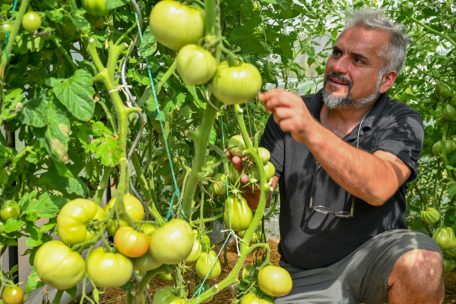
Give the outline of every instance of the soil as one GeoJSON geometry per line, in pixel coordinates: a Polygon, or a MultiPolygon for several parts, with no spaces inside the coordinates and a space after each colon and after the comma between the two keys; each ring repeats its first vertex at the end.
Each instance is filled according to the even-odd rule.
{"type": "MultiPolygon", "coordinates": [[[[456,304],[456,272],[450,272],[445,274],[445,299],[444,303],[449,304],[456,304]]],[[[122,304],[126,303],[125,296],[125,292],[121,289],[111,289],[102,294],[100,298],[100,303],[105,304],[122,304]]],[[[236,295],[235,290],[230,288],[227,288],[222,291],[212,300],[205,303],[216,304],[228,304],[232,302],[236,295]]],[[[231,246],[228,250],[227,261],[221,258],[222,265],[226,262],[221,275],[218,280],[220,280],[228,274],[236,262],[237,258],[235,247],[231,246]]],[[[280,257],[277,251],[277,242],[271,240],[269,243],[271,250],[270,260],[274,264],[278,264],[280,257]]],[[[170,283],[157,278],[151,282],[150,289],[151,293],[160,288],[169,284],[170,283]]],[[[196,274],[189,272],[187,277],[192,278],[196,274]]],[[[193,289],[191,278],[189,283],[189,287],[193,289]]],[[[246,263],[252,263],[251,257],[246,263]]]]}

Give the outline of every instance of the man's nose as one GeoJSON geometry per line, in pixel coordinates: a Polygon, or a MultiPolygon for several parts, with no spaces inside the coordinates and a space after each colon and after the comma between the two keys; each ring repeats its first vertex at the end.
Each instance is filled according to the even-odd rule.
{"type": "Polygon", "coordinates": [[[333,66],[333,71],[339,74],[345,75],[348,71],[349,60],[348,56],[342,55],[344,56],[338,57],[340,58],[335,59],[333,66]]]}

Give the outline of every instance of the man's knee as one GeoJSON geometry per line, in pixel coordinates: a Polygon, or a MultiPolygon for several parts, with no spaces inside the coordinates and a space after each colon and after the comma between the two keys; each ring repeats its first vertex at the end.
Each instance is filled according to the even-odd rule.
{"type": "Polygon", "coordinates": [[[391,290],[395,290],[395,287],[407,292],[420,292],[424,297],[424,294],[433,294],[437,296],[443,293],[443,259],[440,253],[429,250],[416,249],[407,252],[400,257],[396,262],[389,276],[388,283],[391,290]]]}

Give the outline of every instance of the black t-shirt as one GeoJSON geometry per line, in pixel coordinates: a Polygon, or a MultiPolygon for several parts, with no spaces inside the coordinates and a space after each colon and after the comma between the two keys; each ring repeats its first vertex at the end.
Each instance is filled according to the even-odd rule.
{"type": "MultiPolygon", "coordinates": [[[[268,121],[260,145],[270,150],[271,160],[276,168],[276,174],[279,178],[280,201],[280,232],[281,238],[279,248],[283,260],[293,266],[303,269],[310,269],[328,266],[342,259],[368,239],[384,231],[405,228],[404,213],[406,208],[405,195],[408,182],[416,177],[418,161],[422,147],[424,132],[421,118],[418,113],[405,105],[391,100],[383,93],[360,125],[343,139],[356,147],[359,133],[359,148],[372,153],[378,150],[390,152],[400,158],[412,171],[410,178],[383,206],[374,207],[354,197],[354,218],[341,218],[316,212],[309,208],[309,194],[314,192],[314,204],[324,205],[334,211],[349,210],[352,196],[336,184],[321,168],[315,176],[316,161],[305,145],[294,140],[289,133],[282,131],[270,116],[268,121]],[[313,190],[310,188],[314,178],[313,190]]],[[[316,120],[320,120],[320,111],[323,104],[321,91],[314,95],[302,98],[316,120]]]]}

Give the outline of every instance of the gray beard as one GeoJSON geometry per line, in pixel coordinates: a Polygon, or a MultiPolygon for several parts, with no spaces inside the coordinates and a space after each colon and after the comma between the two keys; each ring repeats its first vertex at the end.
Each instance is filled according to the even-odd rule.
{"type": "MultiPolygon", "coordinates": [[[[351,88],[350,86],[349,91],[346,96],[332,96],[330,91],[323,89],[323,100],[326,106],[330,109],[343,108],[343,107],[352,108],[361,108],[367,105],[371,104],[376,101],[380,94],[379,90],[380,88],[383,75],[379,75],[376,86],[374,92],[370,95],[364,98],[356,100],[351,96],[351,88]]],[[[324,86],[326,86],[326,80],[324,86]]]]}

